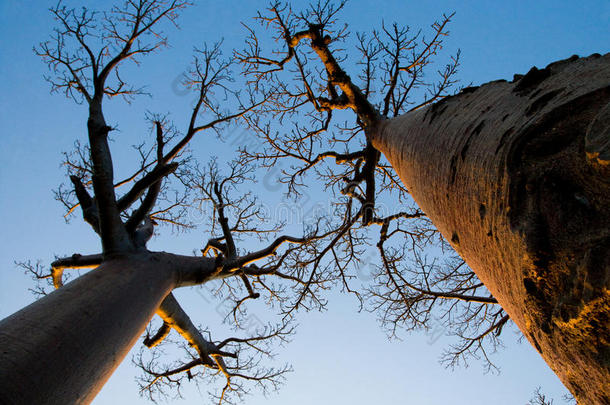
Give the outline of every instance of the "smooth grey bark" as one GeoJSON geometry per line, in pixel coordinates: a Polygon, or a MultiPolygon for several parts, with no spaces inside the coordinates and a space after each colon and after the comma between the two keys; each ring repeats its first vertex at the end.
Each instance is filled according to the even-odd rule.
{"type": "MultiPolygon", "coordinates": [[[[96,205],[99,218],[99,232],[104,257],[110,258],[116,255],[123,254],[134,250],[133,243],[120,217],[120,212],[118,208],[114,189],[113,166],[108,140],[108,134],[111,129],[106,123],[102,111],[102,100],[104,92],[98,88],[100,84],[96,83],[96,92],[89,104],[89,117],[87,123],[88,134],[92,167],[92,183],[95,196],[97,200],[96,205]]],[[[105,75],[99,80],[103,88],[105,75]]]]}
{"type": "Polygon", "coordinates": [[[209,279],[215,269],[214,260],[161,253],[144,252],[105,262],[98,267],[1,321],[0,326],[0,405],[29,404],[87,404],[92,400],[136,341],[163,300],[175,287],[200,283],[209,279]]]}
{"type": "Polygon", "coordinates": [[[541,355],[581,404],[610,404],[610,215],[610,54],[560,61],[540,70],[534,69],[511,83],[504,81],[491,82],[475,89],[469,88],[434,105],[382,123],[372,138],[373,143],[388,159],[416,201],[444,236],[475,272],[541,355]]]}

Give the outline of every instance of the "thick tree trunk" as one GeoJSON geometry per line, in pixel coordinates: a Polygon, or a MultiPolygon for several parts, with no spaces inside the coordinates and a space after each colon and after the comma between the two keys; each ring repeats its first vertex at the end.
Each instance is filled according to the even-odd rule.
{"type": "Polygon", "coordinates": [[[136,341],[164,298],[174,288],[177,278],[174,268],[158,258],[149,255],[144,258],[134,258],[107,262],[81,277],[26,307],[0,322],[0,404],[12,405],[23,404],[85,404],[91,401],[136,341]]]}
{"type": "Polygon", "coordinates": [[[388,159],[416,201],[489,289],[532,344],[581,404],[610,404],[610,54],[556,62],[541,70],[533,70],[515,82],[497,81],[461,93],[429,107],[385,122],[373,137],[373,143],[388,159]]]}

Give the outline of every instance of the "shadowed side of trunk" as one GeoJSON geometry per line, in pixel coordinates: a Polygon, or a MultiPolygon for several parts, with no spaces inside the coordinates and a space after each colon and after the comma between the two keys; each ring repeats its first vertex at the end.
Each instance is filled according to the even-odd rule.
{"type": "Polygon", "coordinates": [[[417,202],[446,238],[476,273],[562,381],[582,404],[605,404],[610,403],[610,147],[610,54],[557,62],[541,70],[535,69],[511,83],[504,81],[492,82],[475,89],[468,88],[458,95],[426,108],[382,123],[372,142],[388,159],[417,202]]]}
{"type": "Polygon", "coordinates": [[[161,302],[174,286],[175,277],[163,261],[144,259],[110,261],[6,318],[0,322],[0,404],[85,404],[91,401],[136,341],[161,302]]]}

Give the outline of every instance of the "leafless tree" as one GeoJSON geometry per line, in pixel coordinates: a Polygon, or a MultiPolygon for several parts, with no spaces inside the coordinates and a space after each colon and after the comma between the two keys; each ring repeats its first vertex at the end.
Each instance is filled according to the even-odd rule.
{"type": "Polygon", "coordinates": [[[290,367],[268,368],[263,361],[294,331],[288,316],[269,324],[247,325],[244,304],[247,299],[283,300],[296,285],[307,285],[311,295],[303,304],[318,300],[315,294],[321,280],[302,280],[301,251],[318,249],[317,242],[328,235],[320,224],[304,230],[301,236],[281,235],[281,224],[270,223],[256,198],[239,187],[252,179],[251,167],[240,162],[211,163],[201,168],[186,149],[193,137],[219,132],[265,102],[266,94],[242,92],[231,89],[233,60],[222,58],[219,44],[197,50],[184,83],[198,95],[188,121],[182,131],[165,116],[150,114],[152,141],[134,147],[139,162],[133,172],[116,182],[108,138],[114,128],[106,124],[103,106],[107,99],[122,95],[128,102],[144,92],[124,81],[120,70],[128,63],[140,63],[143,57],[165,46],[166,38],[159,26],[176,23],[179,12],[188,5],[185,1],[130,0],[105,12],[70,9],[60,3],[51,10],[58,23],[51,40],[41,43],[36,51],[49,66],[52,91],[59,92],[88,107],[88,142],[75,144],[75,151],[64,154],[71,187],[61,186],[55,195],[70,215],[78,210],[101,240],[101,253],[72,255],[55,259],[48,274],[40,264],[22,263],[39,281],[47,281],[57,290],[48,295],[42,286],[38,291],[45,296],[2,322],[3,368],[1,400],[13,403],[67,403],[91,400],[143,330],[155,311],[163,321],[157,330],[147,332],[144,344],[155,351],[136,360],[145,373],[141,380],[142,392],[154,399],[168,387],[179,388],[182,379],[199,379],[208,382],[221,378],[225,382],[213,396],[223,403],[239,399],[253,385],[267,389],[276,387],[290,367]],[[215,339],[210,331],[198,328],[171,293],[172,288],[213,282],[224,299],[236,302],[229,312],[239,335],[215,339]],[[184,212],[189,207],[211,205],[211,237],[197,258],[147,250],[146,246],[159,222],[179,228],[192,226],[184,212]],[[159,346],[173,328],[184,341],[185,359],[170,363],[161,362],[159,346]],[[64,272],[71,269],[96,268],[64,286],[64,272]],[[250,237],[258,241],[260,249],[248,252],[238,246],[250,237]],[[34,374],[46,383],[33,389],[25,376],[34,374]],[[32,357],[24,356],[20,347],[30,341],[32,357]],[[64,344],[58,346],[47,339],[58,332],[64,344]],[[35,324],[38,328],[23,338],[23,328],[35,324]],[[73,363],[90,372],[74,373],[73,363]],[[231,99],[227,107],[217,101],[231,99]],[[78,354],[85,345],[92,349],[78,354]],[[228,174],[220,171],[228,163],[228,174]]]}
{"type": "MultiPolygon", "coordinates": [[[[608,189],[608,55],[594,54],[587,58],[573,57],[515,77],[511,83],[502,80],[452,93],[459,61],[459,52],[431,78],[432,59],[441,51],[452,15],[442,15],[426,36],[395,24],[369,34],[358,34],[352,46],[347,26],[338,22],[345,2],[320,1],[301,12],[286,4],[276,2],[256,17],[261,29],[250,27],[246,47],[237,53],[253,90],[270,92],[271,101],[246,118],[266,144],[262,149],[242,148],[243,159],[271,167],[288,160],[281,177],[290,194],[297,195],[316,178],[336,196],[336,205],[352,220],[336,226],[335,233],[342,235],[330,249],[349,253],[338,262],[357,262],[369,227],[379,227],[377,243],[381,266],[367,295],[392,333],[398,325],[427,326],[434,307],[443,307],[441,317],[461,340],[446,353],[449,365],[460,363],[468,353],[489,360],[483,340],[494,342],[511,317],[579,401],[603,404],[610,368],[606,359],[608,303],[607,286],[609,263],[604,252],[610,247],[608,189]],[[423,217],[424,213],[485,283],[459,260],[444,268],[424,253],[431,241],[443,245],[423,217]],[[421,208],[386,210],[398,201],[407,201],[410,193],[421,208]],[[262,36],[273,31],[276,48],[266,46],[262,36]],[[360,71],[353,78],[347,71],[360,71]]],[[[347,267],[335,264],[347,281],[347,267]]]]}
{"type": "MultiPolygon", "coordinates": [[[[275,3],[255,18],[265,33],[258,32],[255,27],[247,27],[249,35],[244,49],[236,53],[255,91],[268,91],[271,101],[247,116],[249,123],[263,141],[260,149],[242,148],[241,153],[245,161],[257,162],[264,167],[283,166],[279,180],[286,185],[288,194],[298,197],[307,187],[305,179],[316,179],[334,196],[333,205],[340,218],[352,218],[334,224],[334,231],[339,237],[332,240],[327,252],[347,291],[354,292],[370,309],[378,311],[382,323],[393,336],[400,329],[412,329],[443,325],[447,333],[456,335],[459,341],[446,352],[445,360],[448,365],[458,364],[472,354],[483,358],[487,367],[494,367],[486,353],[497,346],[500,332],[509,319],[475,275],[440,237],[423,212],[416,207],[394,170],[368,140],[367,132],[373,131],[379,121],[419,109],[452,93],[459,61],[459,50],[440,71],[433,72],[434,58],[440,54],[452,15],[446,15],[432,24],[429,34],[394,24],[368,34],[357,32],[355,45],[349,41],[348,27],[339,23],[339,14],[347,2],[317,2],[303,11],[295,11],[289,4],[275,3]],[[356,267],[365,265],[364,260],[379,263],[364,291],[350,284],[356,267]],[[278,48],[264,49],[262,36],[271,31],[278,48]],[[354,82],[344,70],[344,65],[361,69],[354,82]],[[368,246],[376,246],[378,254],[364,258],[363,251],[368,246]],[[337,110],[353,110],[352,125],[346,121],[346,114],[337,110]],[[291,129],[281,131],[278,123],[291,129]],[[345,50],[350,44],[354,52],[345,50]]],[[[315,266],[311,268],[310,277],[315,277],[315,266]]]]}
{"type": "MultiPolygon", "coordinates": [[[[400,167],[380,154],[387,130],[405,117],[444,113],[443,103],[435,103],[454,93],[459,51],[439,70],[433,59],[440,54],[452,15],[444,15],[425,33],[394,24],[368,34],[355,34],[354,52],[342,50],[352,37],[338,17],[346,2],[321,1],[301,12],[276,2],[255,18],[261,29],[249,26],[245,48],[223,60],[219,44],[198,50],[184,83],[198,95],[184,129],[174,125],[167,115],[149,114],[153,142],[136,145],[137,167],[116,182],[108,141],[112,128],[106,124],[102,102],[117,95],[131,101],[144,90],[127,84],[119,69],[166,45],[159,24],[174,23],[187,2],[156,0],[130,1],[105,13],[72,10],[60,5],[52,10],[60,25],[53,38],[36,49],[49,65],[51,88],[89,107],[88,140],[64,156],[71,186],[61,186],[55,195],[66,207],[68,217],[78,210],[101,239],[102,251],[94,254],[76,254],[54,260],[49,274],[39,264],[23,263],[36,279],[49,282],[57,290],[0,323],[1,345],[8,349],[5,361],[50,379],[46,392],[16,392],[11,387],[29,386],[17,373],[0,376],[11,383],[1,394],[3,399],[35,403],[41,398],[61,403],[92,398],[155,313],[162,319],[147,329],[143,349],[136,361],[142,370],[141,389],[152,399],[177,394],[184,380],[220,385],[212,395],[220,402],[238,401],[251,385],[274,389],[290,367],[269,368],[266,362],[274,347],[292,334],[291,320],[298,309],[325,308],[324,290],[336,286],[356,296],[363,307],[377,312],[389,333],[441,325],[458,339],[444,354],[447,365],[457,365],[474,355],[493,368],[488,353],[499,344],[498,337],[510,319],[496,299],[430,223],[437,218],[415,206],[400,167]],[[282,167],[279,181],[285,184],[288,196],[297,200],[316,187],[332,195],[332,212],[312,216],[294,237],[287,233],[288,225],[269,216],[244,184],[255,181],[260,168],[282,167]],[[213,337],[210,329],[197,327],[170,292],[177,287],[205,284],[232,305],[225,314],[241,334],[224,338],[213,337]],[[185,210],[210,206],[209,237],[197,257],[150,251],[145,247],[159,223],[180,229],[192,227],[185,210]],[[195,136],[222,132],[232,121],[248,127],[263,141],[260,148],[242,147],[237,160],[199,164],[186,148],[195,136]],[[248,325],[248,300],[262,299],[278,311],[278,318],[255,329],[248,325]],[[84,369],[96,368],[87,379],[76,375],[62,381],[53,380],[70,373],[72,347],[93,347],[80,356],[84,369]],[[28,359],[19,358],[24,323],[43,325],[29,337],[31,346],[42,348],[28,359]],[[248,79],[246,91],[238,91],[231,84],[238,63],[248,79]],[[163,348],[174,342],[185,350],[181,360],[163,358],[163,348]],[[64,270],[98,267],[64,286],[64,270]],[[43,351],[44,344],[59,332],[67,345],[43,351]],[[364,266],[372,266],[370,281],[357,279],[364,266]],[[255,242],[261,247],[251,253],[240,247],[255,242]],[[355,80],[346,73],[346,67],[361,70],[355,80]],[[67,320],[83,326],[70,335],[67,320]],[[277,49],[261,36],[273,32],[277,49]]],[[[447,237],[452,246],[466,245],[460,230],[447,237]]],[[[516,84],[521,89],[534,80],[531,75],[516,84]]],[[[477,207],[481,222],[486,216],[486,204],[477,207]]],[[[464,160],[470,142],[461,149],[464,160]]],[[[483,124],[469,129],[479,133],[483,124]]],[[[466,87],[461,94],[477,91],[466,87]]],[[[455,168],[451,181],[460,176],[455,168]]]]}
{"type": "MultiPolygon", "coordinates": [[[[37,279],[45,279],[56,288],[63,287],[64,270],[95,267],[114,258],[149,253],[145,245],[159,222],[179,228],[189,228],[186,209],[210,205],[212,213],[209,224],[212,236],[201,251],[214,275],[197,277],[186,284],[220,280],[215,292],[236,303],[227,314],[239,329],[244,320],[244,301],[262,296],[276,304],[282,317],[277,325],[262,326],[253,337],[212,339],[210,331],[197,328],[170,292],[156,311],[163,321],[156,331],[148,329],[144,343],[152,352],[143,351],[136,360],[143,372],[141,388],[152,400],[177,393],[183,379],[209,382],[221,375],[227,383],[215,395],[221,402],[241,397],[248,389],[242,382],[253,381],[262,388],[275,387],[289,367],[266,369],[262,358],[271,354],[274,342],[285,340],[293,331],[289,322],[298,307],[323,309],[326,303],[319,291],[337,283],[379,312],[385,325],[394,333],[397,327],[428,328],[438,306],[437,321],[453,328],[462,340],[447,357],[450,364],[484,348],[482,341],[489,336],[495,346],[497,333],[507,319],[500,309],[488,310],[497,303],[458,258],[441,265],[426,262],[425,248],[441,242],[422,212],[409,203],[403,211],[380,214],[374,199],[399,197],[406,200],[407,193],[386,161],[368,143],[357,152],[349,152],[363,126],[339,129],[340,136],[333,138],[332,147],[344,146],[344,151],[317,151],[320,137],[331,121],[332,108],[317,105],[309,84],[306,56],[301,56],[290,46],[305,88],[300,94],[290,89],[291,82],[274,76],[272,81],[261,81],[276,72],[254,73],[255,81],[246,96],[229,88],[234,60],[222,60],[219,44],[198,50],[184,84],[198,94],[186,130],[180,131],[165,115],[151,114],[147,117],[155,141],[134,146],[139,163],[133,172],[114,182],[107,138],[112,129],[105,124],[102,100],[120,95],[130,101],[143,92],[122,80],[118,70],[126,60],[134,61],[166,44],[165,36],[155,28],[163,18],[173,23],[184,2],[129,2],[102,15],[83,9],[81,13],[60,5],[52,10],[60,24],[53,40],[41,44],[37,51],[56,75],[48,77],[53,89],[89,106],[89,143],[76,142],[74,151],[64,154],[71,187],[61,186],[55,194],[70,216],[80,209],[84,218],[101,237],[103,253],[57,258],[48,275],[41,266],[22,263],[37,279]],[[281,222],[262,228],[261,223],[268,223],[256,197],[239,188],[245,182],[255,181],[252,163],[275,164],[279,158],[296,158],[303,164],[281,178],[292,194],[299,196],[302,179],[311,169],[338,195],[333,216],[314,217],[302,237],[282,236],[281,222]],[[278,155],[250,154],[245,149],[239,161],[230,162],[225,175],[215,160],[201,168],[185,148],[194,136],[205,131],[221,134],[226,123],[238,119],[261,134],[278,155]],[[301,113],[298,106],[315,105],[315,111],[303,113],[311,122],[296,123],[290,139],[273,140],[255,117],[262,111],[273,116],[267,127],[301,113]],[[363,265],[362,254],[371,241],[368,229],[378,227],[379,265],[369,286],[354,286],[355,268],[363,265]],[[163,362],[160,347],[172,328],[184,339],[185,360],[163,362]],[[257,251],[239,254],[238,243],[250,237],[269,244],[257,251]],[[237,110],[227,112],[214,96],[217,92],[232,98],[237,110]],[[334,157],[341,170],[320,170],[325,157],[334,157]],[[214,118],[206,123],[199,123],[204,112],[214,118]],[[405,245],[398,237],[406,237],[411,241],[405,245]]],[[[411,82],[398,81],[385,90],[385,109],[398,115],[411,102],[406,93],[414,89],[434,89],[423,104],[444,96],[457,66],[457,59],[447,69],[440,84],[429,84],[423,80],[423,70],[439,47],[449,16],[434,26],[434,39],[430,44],[422,37],[424,49],[416,51],[419,34],[409,38],[407,29],[385,29],[369,41],[359,35],[360,48],[368,60],[364,78],[373,87],[376,70],[395,76],[397,67],[385,64],[379,55],[394,57],[396,63],[410,63],[411,82]],[[383,35],[399,48],[393,50],[384,42],[383,35]]],[[[337,9],[327,2],[296,18],[301,23],[312,18],[331,27],[337,9]]],[[[236,59],[245,63],[249,75],[259,55],[246,57],[238,52],[236,59]]],[[[277,4],[272,20],[259,16],[260,22],[285,25],[277,4]]]]}

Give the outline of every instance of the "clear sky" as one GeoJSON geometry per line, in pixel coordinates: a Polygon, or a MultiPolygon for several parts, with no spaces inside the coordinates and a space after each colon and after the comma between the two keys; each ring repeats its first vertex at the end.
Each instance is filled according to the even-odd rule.
{"type": "MultiPolygon", "coordinates": [[[[469,368],[445,369],[436,361],[450,340],[423,333],[402,334],[402,340],[389,341],[371,313],[358,313],[354,298],[332,293],[328,310],[323,313],[304,313],[299,316],[300,327],[292,343],[279,350],[278,360],[290,362],[295,369],[280,392],[266,399],[256,393],[245,401],[249,404],[364,403],[432,405],[450,403],[457,405],[496,404],[525,404],[539,385],[560,404],[565,389],[528,342],[517,343],[517,334],[509,329],[503,333],[506,347],[493,356],[502,373],[485,374],[479,362],[472,361],[469,368]]],[[[60,163],[62,151],[69,150],[75,139],[83,139],[87,110],[58,95],[49,95],[49,85],[43,80],[47,67],[31,52],[34,45],[48,37],[53,21],[47,10],[54,1],[1,0],[0,5],[0,213],[0,318],[8,315],[35,299],[27,290],[32,281],[13,265],[14,260],[39,259],[48,265],[55,255],[96,252],[100,243],[78,218],[65,225],[62,206],[53,199],[52,190],[65,179],[60,163]]],[[[479,84],[496,79],[511,79],[514,73],[525,73],[532,65],[543,67],[559,58],[610,52],[610,3],[606,0],[503,1],[475,0],[366,1],[352,0],[341,17],[355,31],[369,31],[380,26],[382,20],[426,28],[443,13],[456,12],[446,44],[447,51],[462,50],[460,82],[479,84]]],[[[189,100],[173,90],[172,83],[188,65],[193,46],[223,38],[226,51],[240,46],[244,33],[239,21],[248,21],[264,1],[199,1],[180,18],[181,30],[168,29],[171,48],[145,60],[134,79],[147,86],[153,97],[138,100],[131,106],[114,102],[107,110],[107,119],[125,133],[148,133],[143,118],[145,111],[171,112],[179,123],[183,122],[189,100]]],[[[148,403],[139,397],[134,379],[137,371],[127,359],[93,403],[99,405],[148,403]]],[[[150,248],[190,254],[208,238],[204,228],[188,234],[172,235],[167,232],[152,241],[150,248]]],[[[219,323],[219,314],[193,289],[177,292],[197,324],[219,323]]],[[[212,152],[203,140],[193,145],[204,163],[209,154],[222,155],[228,146],[214,146],[212,152]]],[[[185,387],[183,404],[209,403],[191,387],[185,387]]],[[[82,2],[92,6],[109,2],[105,0],[82,2]]],[[[128,159],[117,151],[116,160],[128,159]]],[[[268,197],[279,198],[280,191],[268,197]]]]}

